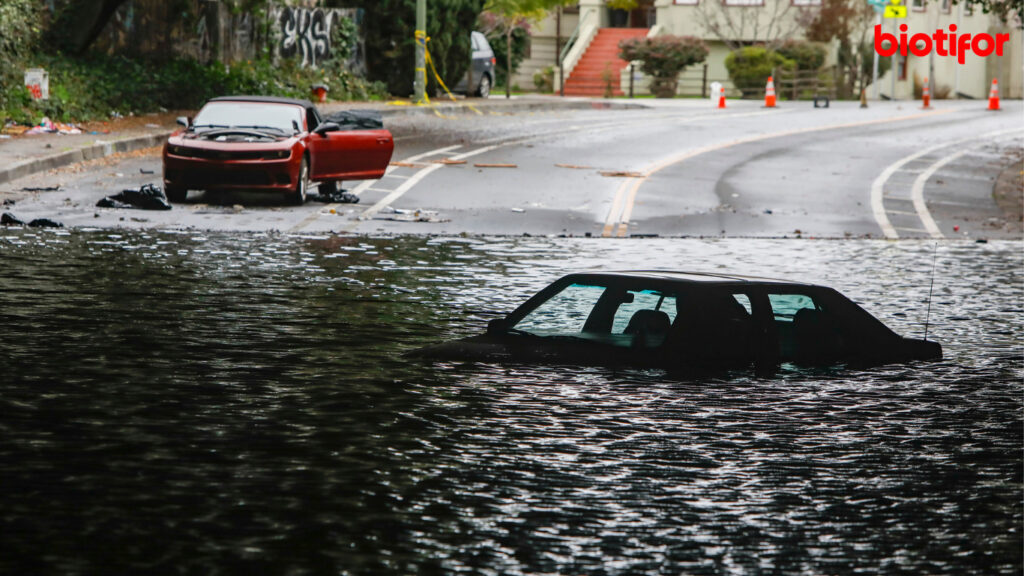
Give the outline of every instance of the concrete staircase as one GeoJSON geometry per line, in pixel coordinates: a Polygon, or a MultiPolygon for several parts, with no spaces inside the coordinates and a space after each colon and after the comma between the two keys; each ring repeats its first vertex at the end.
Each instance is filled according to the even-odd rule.
{"type": "Polygon", "coordinates": [[[623,40],[631,38],[645,37],[649,30],[645,28],[601,28],[597,33],[587,50],[566,81],[565,95],[600,97],[604,95],[606,82],[602,76],[606,68],[610,74],[613,95],[619,96],[623,95],[620,85],[620,71],[629,64],[618,57],[618,44],[623,40]]]}

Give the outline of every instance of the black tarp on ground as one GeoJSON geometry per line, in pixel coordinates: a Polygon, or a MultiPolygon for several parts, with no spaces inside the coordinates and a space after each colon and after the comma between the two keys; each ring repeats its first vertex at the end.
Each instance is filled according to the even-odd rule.
{"type": "Polygon", "coordinates": [[[135,208],[147,210],[168,210],[172,208],[165,194],[161,188],[152,184],[146,184],[137,190],[133,189],[126,189],[116,195],[105,197],[97,202],[96,207],[113,208],[135,208]]]}

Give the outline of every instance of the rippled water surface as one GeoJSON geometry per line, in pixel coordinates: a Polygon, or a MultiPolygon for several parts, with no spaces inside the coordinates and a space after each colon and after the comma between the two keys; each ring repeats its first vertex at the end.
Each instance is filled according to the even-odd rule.
{"type": "Polygon", "coordinates": [[[564,272],[602,268],[669,268],[761,274],[826,283],[854,298],[900,333],[921,336],[934,246],[930,243],[862,241],[501,239],[300,237],[252,235],[0,231],[0,572],[10,573],[527,574],[1019,574],[1022,569],[1022,244],[949,243],[938,246],[930,336],[944,344],[947,359],[939,363],[889,366],[864,371],[784,369],[769,379],[738,372],[692,381],[644,370],[417,363],[399,357],[403,350],[474,332],[564,272]]]}

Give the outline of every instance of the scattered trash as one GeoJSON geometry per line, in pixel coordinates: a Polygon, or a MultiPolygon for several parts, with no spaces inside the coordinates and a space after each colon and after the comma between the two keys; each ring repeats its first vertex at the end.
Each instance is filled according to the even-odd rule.
{"type": "Polygon", "coordinates": [[[960,228],[958,225],[954,225],[953,228],[954,232],[958,232],[960,228]]]}
{"type": "Polygon", "coordinates": [[[60,222],[56,221],[46,218],[39,218],[33,220],[28,223],[28,226],[34,228],[40,227],[47,228],[62,228],[65,226],[60,222]]]}
{"type": "Polygon", "coordinates": [[[473,167],[482,168],[518,168],[517,164],[507,163],[475,163],[473,167]]]}
{"type": "Polygon", "coordinates": [[[15,205],[16,201],[12,199],[4,199],[2,205],[5,206],[11,206],[15,205]]]}
{"type": "Polygon", "coordinates": [[[978,238],[980,239],[976,239],[976,243],[983,244],[987,244],[988,242],[988,240],[984,238],[978,238]]]}
{"type": "Polygon", "coordinates": [[[234,204],[232,208],[235,214],[240,213],[244,211],[244,206],[240,204],[234,204]]]}
{"type": "Polygon", "coordinates": [[[8,212],[4,212],[0,218],[0,225],[9,226],[22,226],[26,224],[12,214],[8,212]]]}
{"type": "Polygon", "coordinates": [[[557,163],[553,165],[556,167],[571,169],[592,169],[592,167],[588,166],[568,164],[561,164],[557,163]]]}
{"type": "Polygon", "coordinates": [[[600,171],[599,174],[605,177],[621,177],[636,178],[640,178],[644,177],[643,173],[631,171],[600,171]]]}
{"type": "Polygon", "coordinates": [[[337,191],[325,193],[322,191],[318,194],[310,197],[311,200],[326,203],[359,203],[360,197],[344,190],[335,190],[337,191]]]}
{"type": "Polygon", "coordinates": [[[159,128],[160,126],[156,124],[150,123],[145,124],[146,129],[147,128],[159,128]]]}
{"type": "Polygon", "coordinates": [[[49,187],[25,187],[21,188],[22,191],[29,192],[45,192],[60,191],[60,185],[49,187]]]}
{"type": "Polygon", "coordinates": [[[78,127],[72,124],[59,123],[55,123],[45,116],[39,124],[25,131],[24,134],[30,135],[39,134],[57,133],[62,134],[80,134],[83,132],[78,127]]]}
{"type": "Polygon", "coordinates": [[[515,213],[525,213],[525,209],[521,208],[511,208],[511,211],[515,213]]]}
{"type": "Polygon", "coordinates": [[[150,175],[154,174],[156,172],[153,170],[148,170],[140,168],[140,172],[141,174],[150,175]]]}
{"type": "Polygon", "coordinates": [[[393,161],[388,164],[391,166],[402,167],[417,168],[424,167],[420,164],[409,162],[393,161]]]}
{"type": "Polygon", "coordinates": [[[446,158],[446,159],[435,160],[434,163],[438,164],[449,165],[459,165],[468,163],[466,160],[455,160],[446,158]]]}
{"type": "Polygon", "coordinates": [[[12,138],[12,136],[8,134],[0,134],[0,139],[8,139],[12,138]]]}
{"type": "Polygon", "coordinates": [[[766,214],[770,215],[774,213],[773,212],[771,209],[766,209],[762,212],[765,214],[766,214]]]}
{"type": "Polygon", "coordinates": [[[135,208],[147,210],[168,210],[172,208],[163,190],[158,186],[151,184],[146,184],[138,189],[126,189],[116,195],[106,197],[97,202],[96,207],[113,208],[135,208]]]}
{"type": "Polygon", "coordinates": [[[385,216],[377,218],[379,219],[406,222],[417,222],[438,223],[449,222],[451,219],[440,218],[438,211],[418,210],[393,209],[385,216]]]}

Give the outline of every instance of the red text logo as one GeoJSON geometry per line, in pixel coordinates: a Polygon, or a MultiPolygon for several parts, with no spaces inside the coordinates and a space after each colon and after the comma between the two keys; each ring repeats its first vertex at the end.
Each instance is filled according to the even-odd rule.
{"type": "Polygon", "coordinates": [[[957,28],[956,24],[949,24],[948,33],[938,28],[932,35],[916,33],[907,38],[908,25],[902,23],[899,27],[901,33],[898,39],[894,34],[881,32],[882,25],[874,25],[874,47],[877,54],[884,57],[892,56],[898,51],[903,56],[907,56],[908,52],[919,57],[928,56],[934,47],[937,56],[955,56],[960,64],[965,64],[966,53],[970,51],[979,56],[986,57],[994,52],[998,56],[1003,56],[1004,45],[1010,38],[1009,33],[992,35],[985,33],[956,35],[957,28]],[[887,46],[882,45],[887,42],[887,46]]]}

